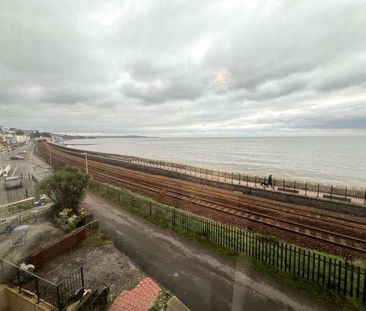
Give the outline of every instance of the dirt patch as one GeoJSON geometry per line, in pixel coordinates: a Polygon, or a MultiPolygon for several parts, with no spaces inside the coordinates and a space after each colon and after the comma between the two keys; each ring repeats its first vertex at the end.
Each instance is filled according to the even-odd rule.
{"type": "Polygon", "coordinates": [[[129,258],[117,250],[111,242],[102,240],[94,235],[90,237],[77,248],[63,254],[45,264],[37,272],[37,274],[53,282],[58,282],[62,281],[64,277],[72,273],[81,266],[83,267],[85,283],[85,287],[94,289],[104,285],[110,287],[110,298],[112,299],[124,290],[128,290],[134,287],[143,277],[143,273],[133,264],[129,258]]]}
{"type": "Polygon", "coordinates": [[[22,259],[28,256],[32,253],[39,250],[56,239],[58,239],[65,234],[58,228],[55,225],[51,220],[44,220],[27,226],[27,231],[26,236],[24,241],[24,245],[13,247],[11,247],[12,236],[10,233],[2,234],[0,236],[0,257],[3,257],[9,261],[14,263],[18,263],[22,259]]]}

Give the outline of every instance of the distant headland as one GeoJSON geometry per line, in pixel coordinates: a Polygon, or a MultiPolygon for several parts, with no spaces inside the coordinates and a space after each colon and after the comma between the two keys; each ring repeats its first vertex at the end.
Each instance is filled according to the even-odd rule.
{"type": "Polygon", "coordinates": [[[65,140],[84,139],[88,139],[107,138],[159,138],[157,137],[146,136],[136,135],[61,135],[62,139],[65,140]]]}

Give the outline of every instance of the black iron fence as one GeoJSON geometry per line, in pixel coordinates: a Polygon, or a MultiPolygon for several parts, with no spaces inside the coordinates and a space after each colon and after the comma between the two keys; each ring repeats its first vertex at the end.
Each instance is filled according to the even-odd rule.
{"type": "MultiPolygon", "coordinates": [[[[138,166],[169,171],[209,180],[251,187],[261,187],[261,184],[267,182],[267,178],[262,176],[258,176],[236,172],[228,172],[166,161],[155,160],[137,157],[88,151],[86,152],[82,150],[64,147],[57,145],[50,145],[72,155],[87,159],[103,161],[103,159],[108,159],[138,166]]],[[[366,189],[354,187],[338,186],[319,183],[298,181],[289,179],[273,177],[273,188],[265,188],[265,190],[296,194],[305,196],[329,199],[340,201],[366,205],[366,189]]],[[[42,150],[47,153],[46,160],[52,159],[52,151],[42,150]]]]}
{"type": "Polygon", "coordinates": [[[77,290],[84,288],[84,283],[83,268],[81,267],[66,277],[61,282],[57,283],[49,281],[10,262],[4,259],[0,259],[0,269],[1,271],[0,282],[7,282],[14,286],[17,286],[20,292],[24,291],[33,296],[37,299],[37,303],[43,302],[50,306],[52,309],[59,310],[64,310],[72,300],[77,290]]]}
{"type": "Polygon", "coordinates": [[[231,226],[218,222],[184,211],[155,202],[126,190],[92,180],[90,184],[90,190],[102,195],[111,200],[118,203],[143,216],[156,222],[172,228],[177,228],[196,235],[214,244],[230,250],[256,259],[267,265],[296,276],[305,281],[315,283],[330,291],[352,298],[362,305],[366,305],[366,271],[365,267],[339,257],[326,254],[285,243],[274,237],[257,234],[244,229],[231,226]]]}

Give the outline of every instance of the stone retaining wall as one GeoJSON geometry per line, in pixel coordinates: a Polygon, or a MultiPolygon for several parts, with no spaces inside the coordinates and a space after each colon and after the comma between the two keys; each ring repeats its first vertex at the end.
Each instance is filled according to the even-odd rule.
{"type": "MultiPolygon", "coordinates": [[[[177,172],[164,170],[159,168],[145,167],[128,163],[122,163],[118,161],[110,159],[106,159],[102,161],[98,159],[99,161],[116,165],[126,168],[147,173],[151,173],[173,178],[178,178],[184,180],[228,190],[240,192],[246,194],[277,201],[296,204],[306,206],[313,207],[330,211],[338,212],[350,215],[362,217],[366,217],[366,206],[345,202],[339,202],[329,199],[309,197],[290,193],[284,193],[276,191],[265,190],[260,188],[254,188],[243,185],[231,184],[187,175],[177,172]]],[[[89,159],[93,157],[90,155],[89,159]]]]}

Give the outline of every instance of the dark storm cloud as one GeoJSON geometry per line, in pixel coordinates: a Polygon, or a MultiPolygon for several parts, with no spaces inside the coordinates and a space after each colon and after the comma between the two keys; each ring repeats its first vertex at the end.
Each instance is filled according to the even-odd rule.
{"type": "Polygon", "coordinates": [[[366,35],[366,4],[363,0],[341,1],[328,0],[322,1],[183,1],[175,2],[166,0],[150,1],[36,1],[0,1],[0,125],[47,129],[59,132],[135,133],[159,135],[260,135],[267,131],[291,134],[331,130],[345,130],[366,131],[366,35]]]}

